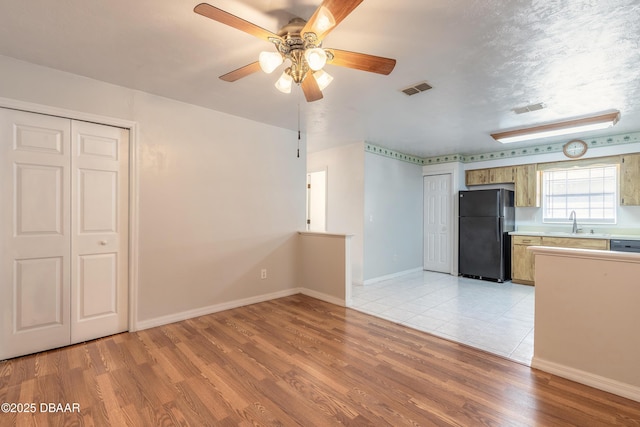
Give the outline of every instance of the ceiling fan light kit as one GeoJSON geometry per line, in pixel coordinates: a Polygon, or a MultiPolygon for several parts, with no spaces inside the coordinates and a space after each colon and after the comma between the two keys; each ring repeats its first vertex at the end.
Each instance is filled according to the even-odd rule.
{"type": "Polygon", "coordinates": [[[327,61],[327,54],[323,49],[319,48],[309,48],[304,51],[304,56],[311,70],[316,71],[321,70],[325,65],[327,61]]]}
{"type": "Polygon", "coordinates": [[[264,51],[259,54],[259,63],[262,70],[263,71],[268,74],[272,73],[274,70],[284,62],[284,58],[280,53],[276,52],[268,52],[264,51]]]}
{"type": "Polygon", "coordinates": [[[322,40],[364,0],[324,0],[308,21],[295,17],[276,34],[206,3],[201,3],[194,8],[194,12],[257,37],[274,44],[277,52],[260,52],[258,61],[237,69],[219,77],[225,81],[232,82],[249,75],[261,69],[266,73],[271,73],[288,59],[290,64],[275,84],[276,88],[283,93],[290,93],[293,82],[300,86],[308,103],[323,98],[322,92],[334,79],[322,69],[328,64],[387,75],[392,71],[396,63],[394,59],[347,51],[322,48],[322,40]]]}
{"type": "Polygon", "coordinates": [[[320,89],[320,90],[324,90],[333,80],[333,77],[323,70],[318,70],[313,74],[317,82],[320,89]]]}
{"type": "Polygon", "coordinates": [[[275,86],[280,92],[285,93],[287,94],[291,92],[293,80],[292,76],[285,70],[277,81],[276,80],[275,86]]]}
{"type": "Polygon", "coordinates": [[[491,134],[496,141],[503,143],[510,143],[571,134],[596,130],[603,129],[614,126],[618,121],[620,117],[619,110],[615,112],[588,117],[541,125],[491,134]]]}

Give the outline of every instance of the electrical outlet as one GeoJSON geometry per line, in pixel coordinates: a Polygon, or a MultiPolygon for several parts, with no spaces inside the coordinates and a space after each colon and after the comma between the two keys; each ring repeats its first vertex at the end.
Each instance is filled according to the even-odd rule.
{"type": "Polygon", "coordinates": [[[261,279],[266,279],[267,277],[267,269],[262,269],[261,272],[261,279]]]}

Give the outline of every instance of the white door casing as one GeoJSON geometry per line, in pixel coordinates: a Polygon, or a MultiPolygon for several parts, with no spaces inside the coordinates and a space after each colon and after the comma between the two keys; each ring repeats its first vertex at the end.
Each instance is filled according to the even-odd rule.
{"type": "Polygon", "coordinates": [[[128,135],[122,129],[100,126],[109,132],[99,137],[85,138],[84,148],[80,138],[72,138],[72,128],[81,130],[92,125],[57,117],[0,108],[0,231],[0,307],[2,311],[0,329],[0,360],[61,346],[126,330],[127,318],[128,176],[128,135]],[[114,131],[125,137],[117,156],[121,162],[117,171],[81,159],[89,154],[109,157],[109,151],[98,142],[112,140],[114,131]],[[108,242],[101,251],[85,251],[83,239],[88,234],[108,242]],[[107,312],[116,310],[120,319],[108,331],[93,319],[114,317],[107,312]],[[115,218],[117,236],[100,234],[107,217],[115,218]],[[117,206],[118,214],[101,212],[100,206],[105,205],[107,196],[117,206]],[[113,289],[102,285],[117,282],[121,287],[115,294],[113,289]],[[75,189],[84,185],[84,199],[79,202],[81,192],[75,189]],[[72,289],[82,283],[87,286],[72,289]],[[84,216],[75,214],[81,209],[84,216]],[[116,264],[118,271],[110,270],[116,264]],[[114,265],[113,253],[117,253],[114,265]]]}
{"type": "Polygon", "coordinates": [[[451,234],[452,230],[451,223],[451,174],[424,176],[424,262],[423,269],[447,273],[451,273],[451,234]]]}
{"type": "Polygon", "coordinates": [[[72,316],[71,331],[71,340],[75,343],[124,331],[128,329],[128,280],[127,276],[128,268],[128,131],[119,128],[73,120],[71,133],[73,150],[72,163],[72,239],[71,312],[72,316]]]}
{"type": "Polygon", "coordinates": [[[327,170],[307,173],[307,230],[311,231],[326,232],[326,210],[327,188],[327,170]]]}

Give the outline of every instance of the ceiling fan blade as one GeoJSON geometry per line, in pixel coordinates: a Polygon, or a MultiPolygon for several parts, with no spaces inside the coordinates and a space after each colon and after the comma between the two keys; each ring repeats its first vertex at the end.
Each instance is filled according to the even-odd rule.
{"type": "Polygon", "coordinates": [[[205,3],[201,3],[194,7],[194,12],[206,17],[237,29],[249,34],[270,42],[270,38],[275,38],[280,39],[279,36],[267,30],[227,12],[205,3]]]}
{"type": "Polygon", "coordinates": [[[320,41],[351,13],[363,0],[324,0],[320,7],[314,13],[302,29],[301,34],[309,32],[315,33],[319,41],[320,41]]]}
{"type": "Polygon", "coordinates": [[[397,60],[371,55],[335,49],[326,49],[334,55],[333,59],[327,62],[328,64],[346,67],[354,69],[388,75],[394,68],[397,60]]]}
{"type": "Polygon", "coordinates": [[[256,72],[261,70],[260,66],[258,61],[257,61],[218,77],[222,80],[229,82],[233,82],[249,75],[256,72]]]}
{"type": "Polygon", "coordinates": [[[301,83],[301,87],[304,93],[307,102],[313,102],[322,99],[323,97],[322,91],[321,91],[315,78],[312,73],[308,73],[301,83]]]}

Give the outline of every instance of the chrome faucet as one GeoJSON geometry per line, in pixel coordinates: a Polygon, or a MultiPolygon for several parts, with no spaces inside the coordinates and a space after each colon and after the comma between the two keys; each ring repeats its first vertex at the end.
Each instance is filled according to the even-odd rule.
{"type": "Polygon", "coordinates": [[[576,234],[578,232],[577,217],[575,210],[572,210],[569,217],[569,220],[573,220],[572,229],[572,234],[576,234]]]}

